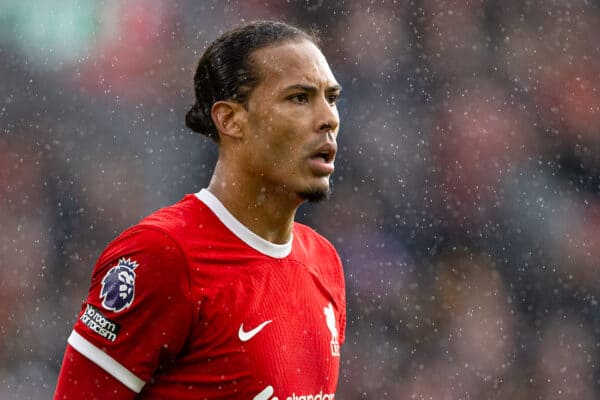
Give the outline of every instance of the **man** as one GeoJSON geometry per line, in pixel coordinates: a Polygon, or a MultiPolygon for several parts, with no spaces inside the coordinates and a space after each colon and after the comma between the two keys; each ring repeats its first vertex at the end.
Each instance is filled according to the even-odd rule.
{"type": "Polygon", "coordinates": [[[265,21],[242,26],[221,36],[204,52],[194,77],[197,102],[187,114],[186,123],[192,129],[213,138],[219,145],[219,157],[208,188],[184,198],[178,203],[154,213],[120,235],[104,250],[95,267],[88,296],[69,339],[55,394],[56,399],[293,399],[298,398],[333,399],[338,377],[340,346],[344,340],[345,318],[345,293],[340,259],[330,243],[309,228],[294,222],[295,211],[304,202],[327,198],[336,149],[339,120],[336,103],[341,90],[313,36],[287,24],[265,21]]]}

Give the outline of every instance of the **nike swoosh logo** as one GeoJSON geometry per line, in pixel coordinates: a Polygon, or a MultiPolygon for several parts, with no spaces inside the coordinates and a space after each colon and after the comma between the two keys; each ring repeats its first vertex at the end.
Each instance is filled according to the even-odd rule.
{"type": "Polygon", "coordinates": [[[238,336],[241,341],[247,341],[254,337],[254,336],[262,330],[265,326],[271,322],[273,322],[271,320],[267,320],[253,329],[248,331],[244,331],[243,327],[243,323],[241,324],[238,332],[238,336]]]}

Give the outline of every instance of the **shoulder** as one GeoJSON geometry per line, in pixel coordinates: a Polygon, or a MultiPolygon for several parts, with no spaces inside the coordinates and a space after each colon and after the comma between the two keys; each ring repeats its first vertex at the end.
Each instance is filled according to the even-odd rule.
{"type": "Polygon", "coordinates": [[[294,228],[294,256],[319,276],[319,280],[323,282],[327,289],[331,294],[336,309],[340,310],[339,324],[342,330],[340,336],[343,342],[345,321],[345,283],[342,262],[336,250],[331,242],[311,228],[305,225],[299,223],[295,223],[294,228]]]}
{"type": "MultiPolygon", "coordinates": [[[[183,199],[176,203],[156,211],[143,219],[137,224],[125,230],[111,242],[107,246],[99,257],[96,267],[96,272],[100,272],[122,258],[143,259],[150,265],[157,265],[157,261],[164,266],[168,265],[171,273],[176,269],[182,273],[186,271],[188,262],[185,241],[185,232],[186,226],[201,218],[202,208],[202,203],[192,195],[186,195],[183,199]]],[[[168,268],[160,268],[164,270],[168,268]]]]}
{"type": "Polygon", "coordinates": [[[188,194],[176,203],[160,209],[147,216],[138,223],[138,226],[146,226],[170,232],[175,232],[180,229],[183,229],[205,218],[208,208],[193,194],[188,194]]]}
{"type": "MultiPolygon", "coordinates": [[[[211,229],[215,229],[215,219],[208,207],[193,194],[188,194],[178,202],[160,209],[143,218],[140,222],[124,231],[115,241],[122,241],[126,239],[132,240],[136,237],[145,236],[153,236],[154,240],[165,241],[172,240],[185,251],[187,243],[190,237],[196,237],[201,233],[205,235],[211,235],[211,229]],[[163,236],[154,234],[151,232],[160,232],[163,236]]],[[[143,240],[150,240],[150,238],[143,240]]]]}
{"type": "Polygon", "coordinates": [[[131,254],[150,254],[155,256],[159,254],[164,255],[173,254],[173,256],[181,252],[180,246],[167,232],[155,227],[142,225],[138,224],[126,230],[113,240],[104,250],[99,259],[99,264],[103,264],[104,260],[114,259],[116,257],[131,254]]]}
{"type": "Polygon", "coordinates": [[[330,252],[337,255],[337,251],[331,242],[326,238],[317,232],[312,228],[306,225],[296,222],[295,221],[293,230],[294,236],[294,240],[300,241],[303,245],[308,246],[321,248],[324,251],[330,252]]]}
{"type": "Polygon", "coordinates": [[[137,225],[128,229],[111,242],[104,250],[98,259],[92,277],[92,284],[106,280],[110,275],[120,271],[123,266],[135,271],[142,281],[147,279],[151,282],[163,282],[163,286],[174,285],[188,293],[189,270],[187,257],[181,246],[167,233],[152,227],[137,225]]]}

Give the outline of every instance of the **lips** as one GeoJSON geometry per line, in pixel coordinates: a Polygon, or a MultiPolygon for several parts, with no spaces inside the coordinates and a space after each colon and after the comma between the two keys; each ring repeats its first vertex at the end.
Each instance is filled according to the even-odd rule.
{"type": "Polygon", "coordinates": [[[333,173],[334,169],[334,163],[333,163],[337,149],[337,145],[335,143],[327,142],[316,149],[311,155],[309,159],[311,168],[314,174],[318,176],[327,176],[333,173]]]}
{"type": "Polygon", "coordinates": [[[319,159],[328,164],[333,162],[335,155],[337,151],[337,144],[328,142],[318,147],[316,151],[311,155],[311,159],[319,159]]]}

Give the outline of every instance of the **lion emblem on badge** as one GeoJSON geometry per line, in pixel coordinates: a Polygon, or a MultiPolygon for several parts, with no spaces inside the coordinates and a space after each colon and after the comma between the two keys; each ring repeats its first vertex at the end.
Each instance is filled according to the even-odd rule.
{"type": "Polygon", "coordinates": [[[100,296],[102,300],[102,306],[106,309],[114,312],[118,312],[129,307],[133,301],[135,293],[135,282],[136,274],[134,270],[138,265],[136,262],[130,259],[121,258],[116,265],[107,272],[102,281],[102,286],[100,296]]]}

